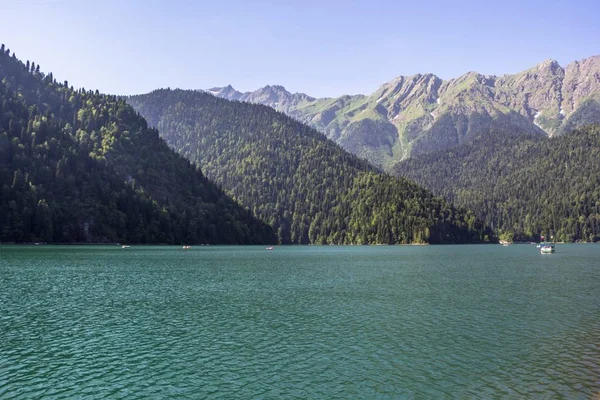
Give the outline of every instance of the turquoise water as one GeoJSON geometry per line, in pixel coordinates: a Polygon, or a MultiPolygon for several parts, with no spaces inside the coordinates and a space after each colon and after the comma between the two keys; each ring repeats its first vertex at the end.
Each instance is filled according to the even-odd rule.
{"type": "Polygon", "coordinates": [[[272,252],[260,247],[196,247],[186,251],[178,247],[56,246],[0,246],[0,398],[215,398],[357,399],[378,398],[593,398],[600,395],[600,245],[557,245],[557,253],[543,256],[533,245],[390,247],[278,247],[272,252]]]}

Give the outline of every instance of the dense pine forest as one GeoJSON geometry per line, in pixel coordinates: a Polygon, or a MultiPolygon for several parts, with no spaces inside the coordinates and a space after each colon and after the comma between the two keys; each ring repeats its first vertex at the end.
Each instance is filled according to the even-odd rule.
{"type": "Polygon", "coordinates": [[[600,125],[592,125],[554,138],[542,138],[537,136],[482,134],[472,143],[444,152],[415,157],[396,165],[396,174],[413,179],[454,204],[467,207],[486,223],[499,231],[506,240],[538,240],[541,233],[560,241],[600,241],[600,125]]]}
{"type": "Polygon", "coordinates": [[[0,56],[0,237],[2,241],[170,243],[272,243],[276,240],[273,231],[228,197],[205,177],[197,167],[168,148],[155,129],[148,128],[146,121],[122,99],[82,89],[74,90],[66,81],[57,83],[52,74],[41,73],[39,64],[20,61],[2,44],[0,56]]]}
{"type": "Polygon", "coordinates": [[[215,181],[256,216],[273,227],[281,243],[316,244],[470,243],[495,240],[491,232],[469,212],[458,210],[410,181],[382,174],[365,162],[348,153],[316,131],[266,106],[224,100],[199,91],[158,90],[146,95],[134,96],[127,99],[159,132],[169,145],[190,160],[199,165],[209,178],[215,181]]]}

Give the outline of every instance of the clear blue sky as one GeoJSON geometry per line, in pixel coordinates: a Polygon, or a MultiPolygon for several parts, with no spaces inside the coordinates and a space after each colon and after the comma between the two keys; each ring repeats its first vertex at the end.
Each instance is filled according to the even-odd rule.
{"type": "Polygon", "coordinates": [[[23,60],[35,61],[59,80],[67,80],[75,86],[118,94],[144,93],[160,87],[206,88],[231,84],[239,90],[253,90],[268,84],[281,84],[292,91],[300,91],[317,97],[372,92],[381,84],[400,75],[431,72],[445,79],[452,78],[472,70],[487,74],[515,73],[551,57],[563,64],[600,53],[600,1],[583,0],[563,1],[483,1],[393,1],[328,1],[296,0],[264,1],[239,0],[187,1],[132,1],[0,0],[0,39],[23,60]]]}

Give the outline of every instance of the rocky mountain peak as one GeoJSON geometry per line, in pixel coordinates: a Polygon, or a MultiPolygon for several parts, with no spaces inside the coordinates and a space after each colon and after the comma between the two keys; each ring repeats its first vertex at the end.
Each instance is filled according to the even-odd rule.
{"type": "Polygon", "coordinates": [[[281,85],[266,85],[263,89],[267,90],[271,90],[281,92],[289,93],[291,92],[287,91],[285,87],[281,85]]]}
{"type": "Polygon", "coordinates": [[[288,112],[301,102],[307,102],[317,100],[302,93],[290,93],[284,86],[278,85],[267,85],[255,91],[242,93],[237,91],[230,85],[220,88],[218,87],[206,90],[208,92],[216,96],[231,100],[236,100],[266,105],[283,112],[288,112]]]}
{"type": "Polygon", "coordinates": [[[578,61],[574,61],[567,66],[562,87],[563,97],[563,102],[562,106],[565,114],[569,115],[575,111],[578,106],[588,100],[600,101],[600,56],[594,56],[578,61]]]}
{"type": "Polygon", "coordinates": [[[215,87],[204,91],[219,97],[224,98],[230,100],[240,100],[243,94],[240,92],[234,89],[230,84],[225,87],[215,87]]]}
{"type": "Polygon", "coordinates": [[[558,62],[559,61],[557,61],[553,59],[547,59],[537,65],[537,68],[541,70],[544,69],[557,70],[555,69],[560,68],[562,69],[558,62]]]}

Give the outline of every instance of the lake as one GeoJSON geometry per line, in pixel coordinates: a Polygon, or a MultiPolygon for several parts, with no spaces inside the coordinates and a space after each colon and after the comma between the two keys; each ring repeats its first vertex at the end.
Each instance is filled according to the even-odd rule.
{"type": "Polygon", "coordinates": [[[263,247],[198,246],[186,251],[179,247],[133,246],[128,249],[112,246],[0,246],[0,398],[112,398],[135,399],[159,398],[262,399],[481,398],[593,398],[600,395],[600,244],[558,245],[556,254],[542,256],[534,245],[302,247],[280,246],[269,252],[263,247]]]}

